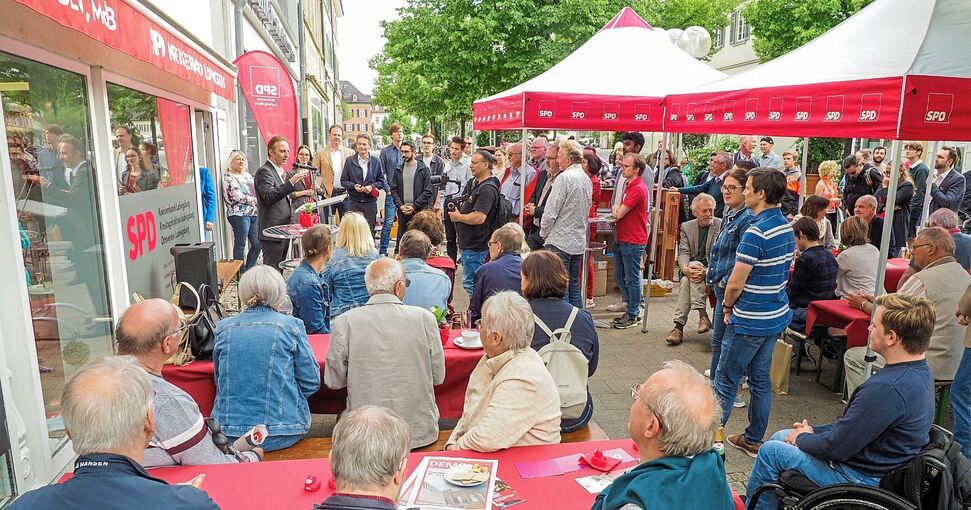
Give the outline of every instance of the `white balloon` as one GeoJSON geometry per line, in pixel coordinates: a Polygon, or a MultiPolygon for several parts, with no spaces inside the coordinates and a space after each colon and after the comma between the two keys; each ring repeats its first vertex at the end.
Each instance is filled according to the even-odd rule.
{"type": "Polygon", "coordinates": [[[692,26],[685,29],[681,35],[677,40],[677,46],[689,54],[696,58],[701,58],[707,55],[712,46],[711,36],[707,30],[698,26],[692,26]]]}
{"type": "Polygon", "coordinates": [[[668,35],[671,43],[676,45],[679,39],[683,33],[683,29],[674,28],[665,30],[668,35]]]}

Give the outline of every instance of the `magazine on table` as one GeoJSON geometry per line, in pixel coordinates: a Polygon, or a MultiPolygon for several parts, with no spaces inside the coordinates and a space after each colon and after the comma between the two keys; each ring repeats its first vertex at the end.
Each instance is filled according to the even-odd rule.
{"type": "Polygon", "coordinates": [[[577,478],[576,481],[591,494],[598,494],[611,485],[613,481],[630,471],[637,466],[631,466],[624,468],[617,469],[606,473],[601,473],[594,475],[577,478]]]}
{"type": "Polygon", "coordinates": [[[459,510],[490,510],[493,504],[493,498],[498,460],[453,458],[447,457],[425,457],[403,485],[398,509],[459,510]]]}

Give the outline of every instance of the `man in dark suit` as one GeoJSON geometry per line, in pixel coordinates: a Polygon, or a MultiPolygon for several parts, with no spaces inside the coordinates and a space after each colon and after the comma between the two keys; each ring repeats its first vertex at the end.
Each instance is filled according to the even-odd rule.
{"type": "Polygon", "coordinates": [[[289,224],[291,219],[290,194],[295,191],[295,184],[301,181],[308,171],[303,169],[292,174],[289,179],[285,179],[285,172],[283,166],[289,158],[290,150],[288,141],[283,136],[274,136],[267,142],[268,160],[257,170],[254,180],[255,191],[257,196],[258,216],[263,253],[263,263],[281,271],[279,265],[285,258],[289,241],[266,237],[262,231],[269,227],[289,224]]]}
{"type": "Polygon", "coordinates": [[[546,160],[547,168],[539,172],[535,179],[535,185],[524,209],[529,223],[526,242],[531,250],[540,250],[543,246],[545,241],[539,236],[540,227],[539,223],[542,217],[546,202],[552,188],[552,183],[559,171],[556,160],[558,149],[557,145],[552,145],[547,148],[546,160]]]}
{"type": "Polygon", "coordinates": [[[415,158],[415,149],[412,143],[408,141],[403,141],[400,148],[403,162],[393,173],[391,187],[391,193],[397,212],[398,224],[396,242],[396,253],[402,236],[407,229],[408,224],[414,215],[430,206],[435,197],[435,189],[431,182],[431,172],[424,162],[415,158]]]}
{"type": "Polygon", "coordinates": [[[671,192],[678,192],[686,196],[691,196],[705,193],[713,197],[716,203],[714,213],[715,217],[721,218],[724,210],[724,199],[721,189],[723,178],[732,167],[732,156],[726,152],[719,152],[710,157],[709,164],[710,174],[711,178],[697,185],[688,187],[670,188],[671,192]]]}
{"type": "Polygon", "coordinates": [[[935,164],[936,174],[931,185],[931,201],[929,209],[929,214],[939,209],[946,208],[956,212],[960,210],[966,186],[964,177],[954,169],[958,158],[956,150],[950,147],[944,147],[937,152],[935,164]]]}
{"type": "Polygon", "coordinates": [[[346,159],[344,165],[341,180],[342,185],[348,193],[347,206],[347,211],[363,213],[373,235],[376,221],[377,209],[377,199],[380,190],[384,189],[383,172],[381,164],[378,158],[371,157],[369,152],[371,143],[370,136],[362,133],[357,136],[356,145],[357,154],[346,159]]]}

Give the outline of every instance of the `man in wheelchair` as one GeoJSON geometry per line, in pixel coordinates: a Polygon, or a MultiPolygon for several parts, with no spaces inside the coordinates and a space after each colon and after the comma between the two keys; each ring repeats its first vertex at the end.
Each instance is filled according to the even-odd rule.
{"type": "MultiPolygon", "coordinates": [[[[805,420],[793,424],[793,428],[779,431],[761,446],[748,482],[747,492],[751,497],[761,485],[778,481],[782,471],[797,471],[820,487],[850,483],[877,487],[884,475],[909,461],[927,444],[934,413],[933,378],[924,356],[935,324],[935,312],[932,302],[924,298],[890,293],[876,299],[877,308],[870,329],[870,347],[887,360],[887,365],[860,386],[851,397],[842,417],[830,423],[813,427],[805,420]]],[[[763,510],[778,508],[777,498],[770,490],[760,497],[756,509],[763,510]]]]}

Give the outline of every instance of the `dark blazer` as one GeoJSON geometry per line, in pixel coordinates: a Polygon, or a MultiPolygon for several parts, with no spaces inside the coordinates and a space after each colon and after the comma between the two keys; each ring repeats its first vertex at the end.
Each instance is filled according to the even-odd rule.
{"type": "Polygon", "coordinates": [[[964,178],[960,173],[955,170],[950,170],[940,185],[932,184],[931,193],[931,201],[929,209],[929,214],[939,209],[947,208],[957,213],[960,209],[966,187],[966,183],[964,178]]]}
{"type": "MultiPolygon", "coordinates": [[[[543,190],[549,178],[549,174],[547,170],[541,170],[534,179],[535,185],[533,191],[527,200],[527,203],[532,203],[536,205],[533,218],[541,220],[546,200],[540,202],[540,198],[543,190]]],[[[542,239],[539,235],[539,226],[531,219],[531,224],[527,232],[527,245],[532,249],[540,249],[544,244],[542,239]]],[[[548,199],[552,189],[545,198],[548,199]]]]}
{"type": "Polygon", "coordinates": [[[367,193],[360,193],[355,190],[355,185],[365,186],[370,185],[380,190],[385,188],[385,184],[383,178],[384,173],[379,158],[373,156],[369,156],[368,161],[368,167],[366,170],[362,169],[358,161],[358,154],[353,154],[345,160],[341,177],[341,184],[346,189],[349,200],[363,203],[376,201],[376,198],[367,193]]]}
{"type": "Polygon", "coordinates": [[[961,220],[964,221],[971,217],[971,171],[963,173],[963,177],[965,180],[965,191],[959,213],[961,220]]]}
{"type": "Polygon", "coordinates": [[[423,156],[420,152],[416,157],[417,161],[424,161],[430,170],[431,175],[442,175],[444,172],[444,162],[438,155],[434,154],[429,158],[429,161],[425,162],[423,156]]]}
{"type": "MultiPolygon", "coordinates": [[[[429,168],[421,160],[417,160],[417,169],[414,178],[414,199],[413,204],[417,212],[428,208],[435,196],[434,189],[430,181],[431,174],[429,168]]],[[[392,198],[397,208],[400,208],[404,203],[402,198],[404,189],[403,176],[403,164],[393,172],[391,187],[392,198]]]]}
{"type": "Polygon", "coordinates": [[[290,223],[291,213],[289,194],[295,191],[294,186],[290,180],[283,181],[270,161],[266,161],[257,171],[254,178],[254,185],[257,198],[258,214],[258,219],[261,231],[260,238],[266,240],[277,240],[264,237],[262,233],[263,229],[273,226],[285,225],[290,223]]]}
{"type": "Polygon", "coordinates": [[[715,206],[714,215],[719,218],[723,217],[724,207],[724,198],[721,191],[722,179],[712,178],[704,182],[694,186],[677,188],[679,192],[684,195],[696,195],[702,193],[706,193],[712,196],[715,200],[715,206]]]}
{"type": "Polygon", "coordinates": [[[58,224],[62,226],[62,230],[65,240],[72,241],[76,249],[85,249],[95,245],[97,241],[91,234],[93,228],[98,229],[98,218],[95,212],[93,198],[95,192],[90,162],[84,160],[74,174],[69,185],[65,182],[62,170],[60,177],[43,189],[43,195],[53,203],[66,208],[69,212],[63,217],[58,219],[58,224]]]}

